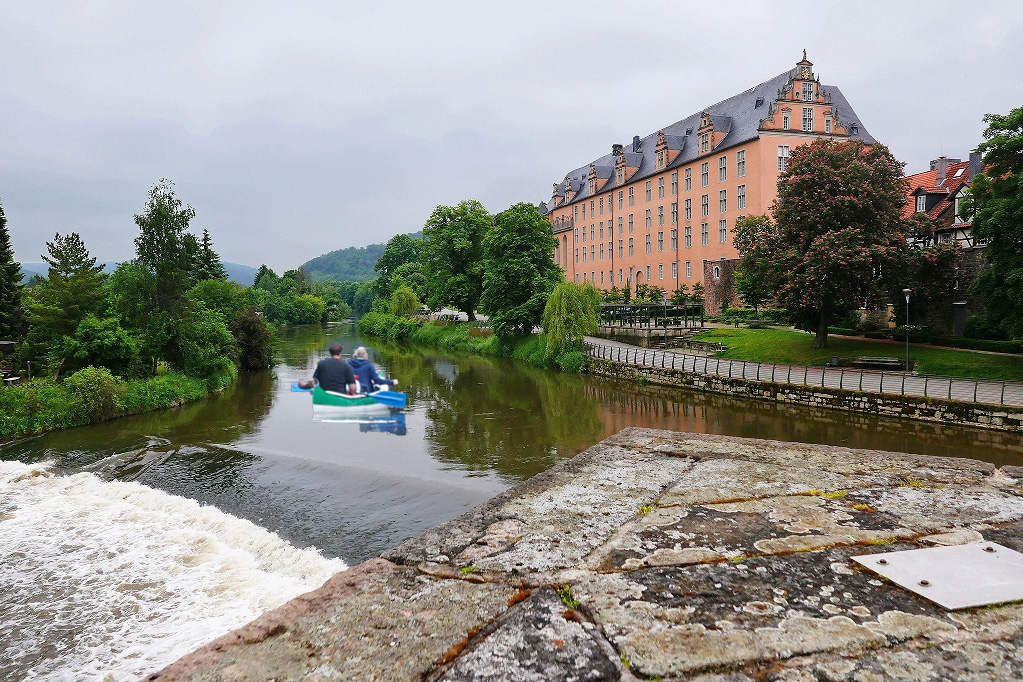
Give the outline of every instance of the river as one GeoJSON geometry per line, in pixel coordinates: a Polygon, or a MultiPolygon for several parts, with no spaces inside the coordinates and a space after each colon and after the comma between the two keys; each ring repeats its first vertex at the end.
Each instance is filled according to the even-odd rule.
{"type": "Polygon", "coordinates": [[[400,381],[409,398],[408,409],[381,422],[314,421],[308,394],[290,392],[290,382],[309,376],[330,341],[339,340],[348,352],[361,343],[349,326],[291,328],[283,330],[278,364],[272,371],[244,374],[234,386],[210,399],[178,408],[40,436],[0,446],[0,680],[131,680],[164,666],[189,650],[322,583],[330,575],[451,518],[629,425],[981,459],[1000,464],[1023,464],[1023,445],[1017,435],[789,406],[611,382],[602,379],[543,371],[501,359],[459,356],[389,344],[367,343],[378,367],[400,381]]]}

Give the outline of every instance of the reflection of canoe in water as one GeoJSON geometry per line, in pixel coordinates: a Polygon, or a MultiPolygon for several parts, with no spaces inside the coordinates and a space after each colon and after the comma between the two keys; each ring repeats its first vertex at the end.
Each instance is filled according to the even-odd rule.
{"type": "Polygon", "coordinates": [[[399,411],[393,411],[383,414],[353,414],[349,412],[339,413],[341,410],[336,410],[332,413],[325,413],[321,411],[317,411],[314,416],[314,421],[335,423],[358,424],[359,432],[377,432],[390,433],[401,436],[406,435],[406,417],[404,413],[399,411]]]}

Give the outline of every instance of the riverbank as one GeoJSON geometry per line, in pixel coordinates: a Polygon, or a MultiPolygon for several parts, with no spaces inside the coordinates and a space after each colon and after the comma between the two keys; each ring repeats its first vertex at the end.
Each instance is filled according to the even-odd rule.
{"type": "Polygon", "coordinates": [[[1023,551],[1023,466],[993,466],[977,461],[629,428],[464,515],[334,577],[321,587],[188,655],[147,680],[368,679],[454,681],[505,679],[772,681],[906,679],[907,674],[957,679],[982,669],[993,680],[1023,676],[1023,603],[949,611],[875,575],[851,560],[852,556],[987,540],[1023,551]]]}
{"type": "Polygon", "coordinates": [[[96,423],[104,420],[173,407],[204,398],[212,391],[221,390],[223,386],[210,386],[205,379],[174,373],[142,379],[121,380],[110,375],[100,376],[93,372],[76,381],[77,373],[64,381],[39,379],[0,389],[0,441],[96,423]]]}
{"type": "Polygon", "coordinates": [[[499,339],[488,329],[479,328],[468,323],[457,323],[438,321],[431,322],[417,319],[404,318],[389,314],[370,312],[361,317],[358,326],[359,334],[398,341],[404,340],[449,351],[456,351],[495,356],[508,357],[527,362],[535,367],[549,369],[558,369],[568,372],[579,372],[585,363],[585,356],[580,348],[572,348],[558,354],[547,356],[547,341],[543,334],[535,334],[515,340],[512,344],[501,344],[499,339]]]}

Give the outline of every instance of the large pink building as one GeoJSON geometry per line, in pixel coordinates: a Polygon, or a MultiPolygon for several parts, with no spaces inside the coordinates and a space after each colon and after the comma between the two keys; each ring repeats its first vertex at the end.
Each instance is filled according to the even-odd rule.
{"type": "Polygon", "coordinates": [[[702,280],[710,291],[723,270],[717,263],[738,256],[731,239],[737,217],[766,213],[776,197],[777,179],[793,148],[819,137],[873,141],[838,87],[821,84],[805,54],[793,69],[643,137],[635,136],[630,144],[612,144],[611,153],[567,173],[553,188],[552,198],[540,207],[550,220],[558,245],[553,257],[570,280],[591,282],[601,289],[646,283],[671,292],[681,284],[690,285],[702,280]]]}

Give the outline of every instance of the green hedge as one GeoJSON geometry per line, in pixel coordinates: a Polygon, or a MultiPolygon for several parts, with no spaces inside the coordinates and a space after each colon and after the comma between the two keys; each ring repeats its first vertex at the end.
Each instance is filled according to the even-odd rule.
{"type": "Polygon", "coordinates": [[[859,335],[855,329],[839,327],[828,327],[828,334],[834,334],[846,336],[855,336],[859,335]]]}
{"type": "Polygon", "coordinates": [[[532,335],[519,339],[509,346],[502,345],[496,336],[486,330],[482,330],[468,323],[427,322],[402,318],[387,313],[369,312],[360,319],[358,330],[361,335],[399,340],[406,339],[416,343],[451,351],[497,356],[511,357],[541,368],[560,369],[567,372],[579,372],[585,364],[585,356],[580,348],[570,348],[556,356],[546,357],[547,342],[543,334],[532,335]]]}
{"type": "Polygon", "coordinates": [[[175,406],[205,397],[208,391],[205,379],[176,374],[126,381],[120,379],[101,368],[88,367],[72,375],[62,382],[40,379],[0,389],[0,439],[16,438],[53,430],[85,425],[106,419],[175,406]]]}
{"type": "Polygon", "coordinates": [[[976,339],[961,337],[933,337],[931,343],[934,345],[956,348],[1018,354],[1023,352],[1023,342],[1019,341],[1000,341],[976,339]]]}

